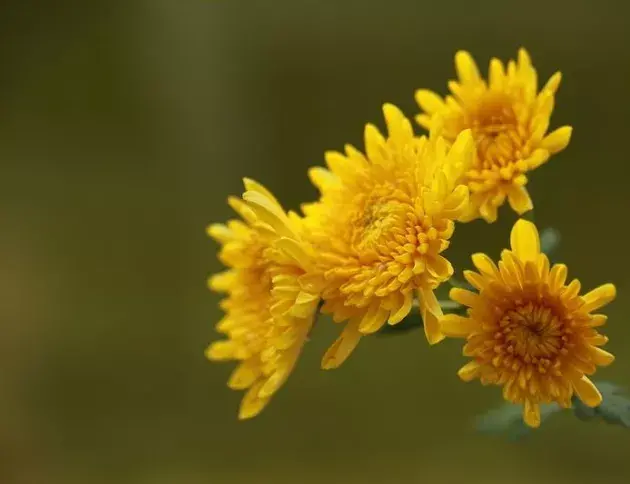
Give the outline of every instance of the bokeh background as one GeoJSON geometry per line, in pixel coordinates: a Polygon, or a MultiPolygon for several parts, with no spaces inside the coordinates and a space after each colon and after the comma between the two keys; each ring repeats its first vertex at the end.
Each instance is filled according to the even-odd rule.
{"type": "MultiPolygon", "coordinates": [[[[588,289],[609,280],[618,284],[619,298],[609,309],[609,347],[619,358],[600,377],[630,387],[628,300],[627,211],[629,207],[627,134],[630,103],[624,94],[630,84],[628,9],[623,2],[582,0],[525,2],[323,1],[174,0],[41,2],[6,0],[0,5],[0,480],[1,484],[412,483],[615,483],[628,482],[628,432],[601,424],[578,424],[570,415],[557,417],[528,440],[517,444],[477,434],[470,425],[475,415],[500,402],[500,391],[458,381],[455,372],[463,361],[457,340],[429,349],[420,332],[392,338],[366,338],[351,359],[337,372],[320,372],[318,360],[339,329],[328,323],[318,327],[293,377],[262,416],[246,423],[235,420],[240,395],[225,388],[231,365],[210,365],[202,355],[219,317],[218,296],[206,291],[206,275],[219,269],[215,244],[204,235],[206,224],[228,218],[227,194],[240,194],[243,175],[263,181],[291,208],[315,196],[304,169],[323,162],[323,152],[350,142],[361,147],[364,122],[382,124],[380,105],[390,100],[415,115],[414,90],[423,86],[444,92],[453,72],[453,53],[466,47],[485,68],[490,56],[512,57],[520,45],[529,48],[542,80],[560,68],[564,76],[552,125],[572,124],[576,129],[570,147],[536,172],[530,185],[539,225],[559,228],[563,237],[560,255],[588,289]]],[[[459,228],[450,255],[460,268],[469,267],[469,253],[482,250],[496,256],[507,240],[514,215],[505,210],[498,224],[473,223],[459,228]]]]}

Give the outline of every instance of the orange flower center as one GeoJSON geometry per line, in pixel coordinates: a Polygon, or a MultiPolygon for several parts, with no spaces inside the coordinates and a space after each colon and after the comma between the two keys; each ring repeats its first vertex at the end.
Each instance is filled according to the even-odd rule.
{"type": "Polygon", "coordinates": [[[370,194],[358,193],[355,197],[353,204],[357,209],[355,213],[351,214],[349,228],[349,239],[352,245],[360,252],[366,249],[373,249],[389,240],[397,227],[403,231],[408,220],[409,216],[413,211],[409,196],[403,192],[388,184],[375,187],[370,194]]]}
{"type": "Polygon", "coordinates": [[[471,115],[469,124],[473,132],[477,147],[476,169],[495,169],[507,166],[522,158],[524,145],[523,133],[519,131],[519,124],[513,101],[506,93],[488,92],[471,115]]]}
{"type": "Polygon", "coordinates": [[[528,303],[515,307],[505,312],[499,323],[499,328],[494,335],[495,344],[494,348],[497,355],[493,360],[494,367],[505,367],[515,371],[524,366],[529,366],[542,374],[547,373],[550,367],[557,368],[560,363],[559,358],[568,353],[567,347],[571,346],[569,325],[563,317],[559,317],[552,308],[544,305],[528,303]]]}

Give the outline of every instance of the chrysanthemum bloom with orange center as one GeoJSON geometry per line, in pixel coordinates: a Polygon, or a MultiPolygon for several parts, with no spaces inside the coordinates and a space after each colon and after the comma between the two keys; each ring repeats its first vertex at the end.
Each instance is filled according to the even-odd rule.
{"type": "Polygon", "coordinates": [[[257,415],[288,377],[296,362],[313,323],[319,300],[318,294],[306,274],[311,265],[307,246],[301,238],[302,220],[293,213],[287,215],[270,192],[252,180],[245,180],[246,191],[242,199],[230,198],[229,203],[244,220],[231,220],[227,225],[217,224],[209,226],[208,233],[222,245],[219,258],[229,269],[210,278],[209,285],[212,290],[227,293],[227,297],[220,304],[226,315],[217,325],[217,330],[228,338],[212,343],[206,353],[210,360],[236,360],[240,363],[229,379],[228,386],[236,390],[247,390],[240,407],[239,418],[244,419],[257,415]]]}
{"type": "Polygon", "coordinates": [[[561,81],[561,73],[554,73],[539,93],[537,74],[526,51],[520,49],[517,62],[510,60],[506,68],[499,59],[493,58],[490,62],[488,82],[481,77],[475,62],[468,52],[459,51],[454,58],[459,81],[449,81],[449,88],[452,94],[443,99],[432,91],[417,90],[416,99],[424,113],[416,117],[417,123],[426,128],[431,129],[435,113],[443,119],[444,127],[443,136],[452,143],[463,129],[471,129],[477,147],[473,167],[466,173],[465,182],[470,190],[471,205],[460,221],[468,221],[481,217],[490,223],[496,220],[498,208],[505,202],[506,197],[511,207],[519,214],[531,210],[533,205],[525,186],[528,180],[527,173],[545,163],[551,155],[564,149],[568,145],[573,128],[566,126],[547,134],[554,103],[554,97],[561,81]]]}
{"type": "Polygon", "coordinates": [[[614,356],[600,348],[609,340],[595,329],[606,322],[606,315],[592,313],[613,300],[616,294],[615,286],[607,283],[581,297],[578,279],[566,284],[567,267],[559,263],[550,268],[549,260],[540,250],[539,236],[535,225],[525,220],[518,220],[511,231],[511,250],[503,250],[498,267],[484,254],[474,254],[472,260],[479,272],[464,271],[465,278],[479,293],[457,288],[451,290],[450,297],[469,308],[467,317],[450,314],[441,319],[441,329],[446,336],[466,338],[463,354],[473,359],[458,371],[464,382],[479,378],[482,384],[503,385],[503,397],[509,402],[524,404],[523,419],[531,428],[540,426],[540,404],[554,402],[569,408],[574,394],[588,406],[595,407],[601,403],[602,395],[587,376],[593,374],[598,366],[607,366],[613,362],[614,356]]]}
{"type": "Polygon", "coordinates": [[[327,169],[314,167],[308,174],[321,193],[319,201],[303,207],[311,241],[316,254],[316,273],[324,280],[322,312],[330,314],[336,322],[348,321],[342,334],[325,355],[322,364],[324,368],[334,368],[341,364],[356,346],[362,335],[377,332],[385,323],[396,324],[408,315],[416,296],[424,322],[426,335],[430,343],[436,343],[443,338],[438,328],[438,319],[442,312],[433,290],[453,274],[452,265],[440,254],[447,248],[454,229],[454,222],[468,205],[468,188],[456,183],[472,161],[473,145],[469,131],[461,133],[450,150],[440,134],[439,125],[435,125],[428,138],[415,136],[410,122],[395,106],[387,104],[383,108],[388,131],[385,139],[374,125],[367,124],[365,131],[366,156],[348,144],[344,153],[326,152],[327,169]]]}

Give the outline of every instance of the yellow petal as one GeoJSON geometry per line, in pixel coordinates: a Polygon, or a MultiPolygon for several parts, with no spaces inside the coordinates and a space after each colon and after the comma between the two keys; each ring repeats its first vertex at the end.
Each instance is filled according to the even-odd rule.
{"type": "Polygon", "coordinates": [[[433,257],[427,258],[427,269],[430,274],[437,279],[441,280],[445,280],[451,277],[454,271],[452,266],[450,262],[444,257],[438,254],[433,257]]]}
{"type": "Polygon", "coordinates": [[[457,219],[458,222],[463,223],[467,223],[475,220],[480,217],[479,211],[477,206],[473,203],[471,198],[469,204],[465,208],[463,212],[457,219]]]}
{"type": "MultiPolygon", "coordinates": [[[[270,320],[268,324],[275,323],[274,331],[266,331],[267,343],[265,348],[260,351],[259,355],[262,361],[269,361],[273,358],[277,359],[280,352],[294,345],[298,337],[298,328],[291,325],[288,318],[275,318],[274,320],[270,320]]],[[[239,328],[242,338],[247,338],[248,328],[239,328]]]]}
{"type": "Polygon", "coordinates": [[[261,184],[253,180],[248,178],[244,178],[243,181],[246,191],[255,191],[260,193],[266,197],[272,202],[279,207],[282,207],[278,201],[272,193],[261,184]]]}
{"type": "Polygon", "coordinates": [[[256,214],[260,220],[272,227],[279,235],[293,239],[297,239],[290,227],[287,216],[281,207],[277,205],[260,192],[256,191],[248,191],[243,194],[243,200],[245,200],[256,214]]]}
{"type": "MultiPolygon", "coordinates": [[[[339,179],[337,176],[327,169],[322,167],[312,167],[308,169],[307,174],[312,183],[321,191],[332,185],[335,185],[339,183],[339,179]]],[[[309,205],[305,204],[304,207],[312,207],[313,204],[309,205]]]]}
{"type": "Polygon", "coordinates": [[[606,305],[616,298],[616,289],[613,284],[607,283],[591,291],[582,297],[584,301],[584,305],[581,309],[586,312],[592,312],[606,305]]]}
{"type": "MultiPolygon", "coordinates": [[[[548,127],[548,119],[551,115],[553,111],[555,100],[552,92],[543,90],[539,94],[536,100],[535,106],[534,108],[537,114],[538,120],[541,121],[548,127]]],[[[534,134],[533,139],[539,139],[538,137],[544,134],[545,130],[543,131],[538,131],[534,134]]]]}
{"type": "Polygon", "coordinates": [[[275,246],[296,262],[302,269],[307,270],[312,268],[312,262],[305,249],[304,245],[292,238],[283,237],[275,242],[275,246]]]}
{"type": "Polygon", "coordinates": [[[572,133],[572,127],[568,126],[564,126],[555,130],[546,136],[541,142],[540,147],[547,150],[552,154],[556,153],[565,149],[569,143],[572,133]]]}
{"type": "Polygon", "coordinates": [[[280,387],[285,383],[288,376],[288,372],[284,371],[276,371],[266,380],[259,393],[259,397],[266,398],[270,397],[279,390],[280,387]]]}
{"type": "MultiPolygon", "coordinates": [[[[537,149],[524,161],[530,171],[536,169],[546,162],[547,162],[550,156],[550,152],[545,149],[537,149]]],[[[523,173],[514,179],[513,183],[518,186],[523,186],[527,183],[527,178],[523,173]]]]}
{"type": "Polygon", "coordinates": [[[391,312],[388,320],[388,324],[393,325],[397,324],[405,318],[409,313],[412,307],[413,301],[413,291],[409,290],[403,294],[403,297],[400,301],[397,307],[393,308],[391,312]]]}
{"type": "Polygon", "coordinates": [[[215,329],[219,332],[223,333],[227,333],[231,328],[233,328],[238,325],[238,321],[236,321],[232,320],[227,317],[223,317],[217,324],[215,329]]]}
{"type": "Polygon", "coordinates": [[[470,307],[476,306],[479,300],[479,295],[475,293],[462,288],[454,287],[449,291],[449,297],[453,300],[465,306],[470,307]]]}
{"type": "Polygon", "coordinates": [[[539,280],[539,273],[536,266],[535,262],[527,261],[524,266],[523,275],[524,273],[523,284],[527,287],[531,287],[534,285],[536,285],[539,280]]]}
{"type": "Polygon", "coordinates": [[[498,216],[498,207],[492,203],[492,198],[488,198],[479,206],[479,213],[484,220],[489,223],[492,223],[496,221],[498,216]]]}
{"type": "Polygon", "coordinates": [[[521,215],[526,212],[533,209],[533,203],[529,194],[526,188],[523,186],[509,185],[507,196],[508,196],[508,202],[513,210],[518,214],[521,215]]]}
{"type": "Polygon", "coordinates": [[[271,314],[275,317],[278,318],[284,315],[290,311],[294,305],[294,301],[290,299],[282,299],[272,304],[269,309],[271,314]]]}
{"type": "Polygon", "coordinates": [[[507,285],[515,285],[521,289],[524,277],[524,263],[523,265],[513,251],[503,250],[501,254],[502,259],[499,263],[499,269],[503,279],[507,285]]]}
{"type": "Polygon", "coordinates": [[[216,274],[210,277],[208,281],[208,285],[211,290],[217,292],[225,292],[231,289],[234,285],[237,280],[237,276],[236,271],[232,270],[229,270],[216,274]]]}
{"type": "Polygon", "coordinates": [[[333,173],[342,180],[352,180],[356,173],[356,166],[354,162],[342,154],[336,151],[327,151],[324,156],[327,165],[332,173],[333,173]]]}
{"type": "Polygon", "coordinates": [[[413,138],[413,129],[410,122],[398,107],[390,103],[385,103],[382,108],[388,130],[389,137],[399,140],[407,140],[413,138]]]}
{"type": "Polygon", "coordinates": [[[375,332],[382,328],[382,327],[386,322],[389,314],[388,310],[382,307],[381,303],[378,299],[372,303],[369,309],[365,314],[359,326],[359,331],[363,334],[370,334],[375,332]]]}
{"type": "Polygon", "coordinates": [[[293,317],[306,321],[311,321],[317,311],[319,301],[319,297],[320,296],[305,292],[301,292],[296,299],[295,304],[288,310],[287,314],[293,317]]]}
{"type": "Polygon", "coordinates": [[[608,319],[606,315],[600,314],[595,314],[597,315],[592,315],[590,321],[585,326],[593,328],[602,326],[606,324],[607,320],[608,319]]]}
{"type": "Polygon", "coordinates": [[[609,340],[607,336],[600,334],[595,334],[597,335],[591,336],[586,338],[586,341],[590,344],[594,346],[602,346],[606,344],[609,340]]]}
{"type": "Polygon", "coordinates": [[[531,61],[529,54],[526,49],[522,48],[520,48],[518,52],[518,63],[521,68],[529,68],[532,66],[531,61]]]}
{"type": "Polygon", "coordinates": [[[583,375],[581,378],[572,380],[573,387],[578,396],[583,403],[591,408],[596,407],[602,403],[602,395],[593,383],[587,376],[583,375]]]}
{"type": "Polygon", "coordinates": [[[478,273],[470,270],[464,270],[463,273],[464,277],[475,289],[480,290],[486,286],[486,281],[484,277],[478,273]]]}
{"type": "Polygon", "coordinates": [[[364,129],[364,141],[367,157],[373,162],[381,158],[381,149],[386,143],[385,139],[376,126],[372,124],[367,124],[364,129]]]}
{"type": "Polygon", "coordinates": [[[577,279],[573,279],[566,287],[563,292],[562,296],[565,301],[568,301],[578,296],[581,288],[581,282],[577,279]]]}
{"type": "Polygon", "coordinates": [[[424,328],[425,336],[427,340],[430,345],[434,345],[444,340],[445,336],[441,331],[439,321],[439,317],[435,314],[431,312],[427,311],[423,318],[423,324],[424,328]]]}
{"type": "Polygon", "coordinates": [[[301,350],[298,349],[288,354],[288,358],[281,364],[279,369],[272,373],[264,382],[258,394],[259,398],[267,398],[272,396],[284,384],[294,368],[301,350]]]}
{"type": "MultiPolygon", "coordinates": [[[[445,198],[441,213],[441,216],[448,219],[456,219],[463,215],[469,208],[469,190],[467,186],[463,185],[457,185],[451,193],[445,198]]],[[[454,184],[458,182],[455,180],[454,184]]]]}
{"type": "Polygon", "coordinates": [[[419,125],[424,128],[430,131],[432,118],[430,115],[422,114],[421,114],[416,116],[415,115],[415,119],[418,124],[419,125]]]}
{"type": "Polygon", "coordinates": [[[471,129],[467,129],[460,132],[450,149],[447,156],[446,165],[445,165],[448,170],[450,188],[459,180],[470,167],[473,161],[475,145],[471,129]]]}
{"type": "Polygon", "coordinates": [[[226,340],[213,342],[206,350],[205,354],[208,359],[214,361],[222,361],[234,359],[236,354],[237,346],[234,341],[226,340]]]}
{"type": "Polygon", "coordinates": [[[462,83],[477,83],[480,79],[480,75],[476,64],[470,53],[463,51],[458,51],[455,56],[455,64],[458,77],[462,83]]]}
{"type": "Polygon", "coordinates": [[[264,408],[270,400],[269,397],[265,398],[259,397],[259,393],[263,383],[258,383],[251,387],[243,398],[240,405],[238,418],[241,420],[252,418],[259,414],[264,408]]]}
{"type": "Polygon", "coordinates": [[[490,276],[497,279],[500,277],[498,269],[490,257],[485,254],[481,253],[474,253],[471,258],[473,263],[480,273],[486,276],[490,276]]]}
{"type": "Polygon", "coordinates": [[[344,150],[348,159],[351,160],[356,167],[365,168],[367,169],[370,166],[364,154],[360,151],[350,144],[344,144],[344,150]]]}
{"type": "Polygon", "coordinates": [[[237,366],[230,376],[228,383],[228,387],[234,390],[242,390],[248,388],[257,380],[261,373],[260,367],[248,361],[246,361],[237,366]]]}
{"type": "Polygon", "coordinates": [[[489,79],[491,88],[495,89],[500,88],[504,80],[505,75],[504,70],[503,64],[500,60],[496,58],[492,58],[490,62],[489,73],[489,79]]]}
{"type": "Polygon", "coordinates": [[[441,331],[439,320],[443,315],[441,307],[432,289],[425,288],[418,289],[418,301],[424,328],[425,335],[429,344],[432,345],[436,344],[442,341],[446,337],[441,331]]]}
{"type": "Polygon", "coordinates": [[[523,414],[523,419],[526,424],[530,427],[534,428],[538,428],[541,422],[540,407],[538,403],[533,403],[530,399],[526,399],[524,403],[523,414]]]}
{"type": "Polygon", "coordinates": [[[481,365],[474,360],[469,362],[458,370],[458,375],[463,381],[467,382],[471,381],[479,376],[480,372],[481,365]]]}
{"type": "Polygon", "coordinates": [[[231,240],[235,236],[232,232],[226,225],[222,224],[213,224],[208,226],[206,230],[207,234],[218,242],[223,244],[231,240]]]}
{"type": "Polygon", "coordinates": [[[540,241],[538,231],[535,225],[531,222],[523,219],[519,219],[512,228],[510,240],[512,250],[521,261],[530,261],[535,262],[540,254],[540,241]]]}
{"type": "Polygon", "coordinates": [[[331,369],[338,368],[348,357],[356,347],[361,339],[362,335],[358,330],[358,321],[351,321],[346,326],[338,338],[326,352],[322,360],[321,365],[322,369],[331,369]]]}
{"type": "Polygon", "coordinates": [[[554,264],[550,271],[549,280],[549,284],[552,291],[554,292],[558,290],[565,284],[567,277],[568,273],[568,269],[566,265],[562,264],[554,264]]]}
{"type": "Polygon", "coordinates": [[[466,338],[473,332],[479,329],[478,323],[474,320],[470,318],[466,318],[455,314],[448,314],[440,319],[440,328],[442,333],[447,337],[460,338],[466,338]]]}
{"type": "Polygon", "coordinates": [[[318,294],[303,290],[299,292],[296,298],[295,303],[299,305],[318,303],[320,298],[318,294]]]}
{"type": "Polygon", "coordinates": [[[446,106],[442,98],[432,91],[423,89],[418,89],[415,94],[415,99],[417,103],[424,112],[430,115],[436,112],[443,110],[446,106]]]}
{"type": "Polygon", "coordinates": [[[299,286],[305,291],[312,293],[320,293],[323,289],[325,283],[322,274],[314,274],[306,273],[298,277],[299,286]]]}
{"type": "Polygon", "coordinates": [[[545,253],[541,253],[538,258],[536,265],[537,265],[538,273],[542,281],[546,281],[549,275],[550,267],[550,263],[548,258],[545,253]]]}
{"type": "Polygon", "coordinates": [[[592,345],[589,349],[593,361],[596,365],[606,367],[613,363],[615,359],[614,355],[600,348],[592,345]]]}
{"type": "Polygon", "coordinates": [[[441,133],[443,132],[444,128],[444,118],[441,113],[437,113],[432,116],[430,130],[429,135],[429,139],[434,143],[440,140],[443,142],[444,141],[441,137],[441,133]]]}
{"type": "Polygon", "coordinates": [[[560,84],[561,80],[562,77],[560,72],[555,72],[551,77],[543,88],[542,91],[547,91],[551,93],[551,94],[555,94],[560,84]]]}

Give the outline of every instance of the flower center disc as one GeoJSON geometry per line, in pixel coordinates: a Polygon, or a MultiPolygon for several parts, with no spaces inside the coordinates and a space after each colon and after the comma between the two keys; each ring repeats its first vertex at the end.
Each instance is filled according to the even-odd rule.
{"type": "Polygon", "coordinates": [[[566,351],[565,347],[568,342],[569,330],[564,320],[556,316],[550,307],[538,306],[530,303],[525,305],[515,307],[505,313],[499,324],[501,329],[495,336],[503,352],[512,356],[525,364],[538,364],[543,368],[549,366],[558,356],[566,351]]]}
{"type": "Polygon", "coordinates": [[[479,168],[491,169],[495,167],[503,167],[522,158],[523,139],[518,129],[518,119],[513,107],[513,103],[505,93],[489,93],[486,97],[482,100],[474,113],[470,124],[477,144],[477,163],[479,168]]]}
{"type": "Polygon", "coordinates": [[[356,206],[360,208],[351,218],[351,233],[350,240],[357,249],[371,249],[384,242],[391,237],[392,231],[396,226],[404,230],[406,217],[411,210],[408,198],[400,193],[394,193],[394,188],[388,186],[389,190],[376,190],[368,196],[361,194],[356,197],[363,200],[356,200],[356,206]]]}

